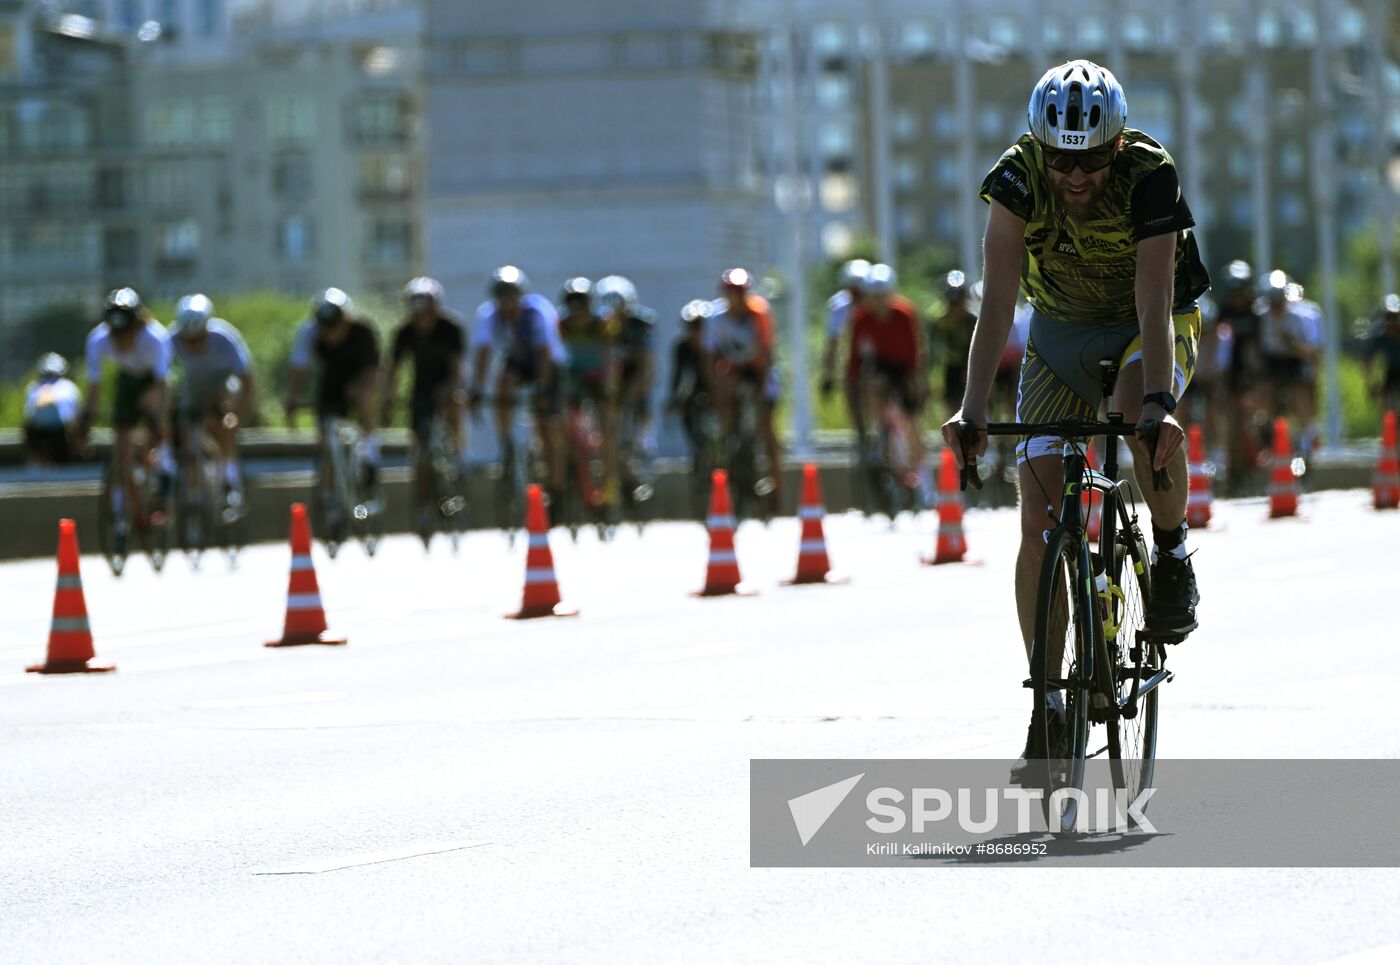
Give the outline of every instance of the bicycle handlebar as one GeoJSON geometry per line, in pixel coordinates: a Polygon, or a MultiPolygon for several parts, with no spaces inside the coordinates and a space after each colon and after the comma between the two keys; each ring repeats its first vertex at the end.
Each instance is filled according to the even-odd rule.
{"type": "MultiPolygon", "coordinates": [[[[975,491],[981,491],[982,485],[975,458],[968,456],[968,446],[976,444],[979,434],[1028,436],[1052,435],[1064,438],[1090,438],[1096,436],[1138,436],[1147,445],[1149,453],[1155,454],[1160,425],[1154,419],[1145,422],[1141,433],[1137,425],[1124,422],[1104,422],[1093,420],[1068,419],[1052,423],[991,423],[980,429],[968,421],[960,421],[957,426],[957,436],[963,452],[963,466],[961,472],[960,487],[964,492],[970,484],[975,491]]],[[[1174,484],[1168,470],[1153,468],[1153,490],[1170,491],[1174,484]]]]}

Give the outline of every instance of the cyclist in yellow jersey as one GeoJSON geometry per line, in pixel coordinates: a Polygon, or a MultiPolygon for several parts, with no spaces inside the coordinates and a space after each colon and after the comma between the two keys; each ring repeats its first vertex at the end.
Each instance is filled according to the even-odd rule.
{"type": "MultiPolygon", "coordinates": [[[[1180,191],[1175,165],[1166,149],[1145,134],[1127,127],[1127,104],[1122,88],[1109,70],[1082,59],[1049,70],[1034,87],[1028,109],[1029,130],[1001,158],[985,178],[979,195],[991,206],[984,240],[985,264],[983,304],[971,343],[966,390],[960,408],[942,427],[943,438],[962,460],[955,427],[960,420],[986,425],[988,394],[1013,321],[1018,281],[1034,310],[1019,385],[1017,419],[1047,423],[1067,417],[1095,418],[1100,404],[1098,360],[1111,356],[1122,366],[1111,407],[1142,428],[1151,421],[1160,427],[1155,454],[1133,439],[1135,476],[1151,513],[1155,547],[1148,626],[1183,636],[1196,627],[1197,588],[1185,546],[1186,468],[1183,430],[1171,415],[1193,372],[1201,322],[1196,300],[1210,285],[1189,228],[1195,223],[1180,191]],[[1150,469],[1167,468],[1179,484],[1167,491],[1153,490],[1150,469]]],[[[1033,631],[1036,585],[1044,552],[1043,532],[1053,527],[1062,469],[1057,439],[1036,436],[1018,445],[1022,540],[1016,568],[1017,609],[1027,653],[1033,631]]],[[[984,433],[969,453],[979,456],[987,447],[984,433]]]]}

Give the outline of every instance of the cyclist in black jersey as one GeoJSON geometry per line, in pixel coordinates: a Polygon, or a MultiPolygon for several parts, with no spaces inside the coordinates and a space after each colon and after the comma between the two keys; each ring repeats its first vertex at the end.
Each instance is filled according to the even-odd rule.
{"type": "Polygon", "coordinates": [[[461,322],[443,307],[444,292],[441,283],[425,276],[412,279],[404,289],[408,312],[406,321],[395,331],[389,364],[382,392],[382,420],[386,425],[390,421],[400,365],[407,359],[413,364],[414,375],[410,399],[410,423],[416,444],[415,504],[421,508],[431,499],[431,426],[434,415],[441,415],[450,439],[460,443],[462,425],[461,412],[465,399],[462,383],[466,340],[461,322]]]}
{"type": "Polygon", "coordinates": [[[352,300],[340,289],[328,288],[312,302],[312,316],[298,331],[290,358],[284,409],[288,425],[294,425],[306,376],[314,360],[319,362],[319,374],[314,393],[319,435],[324,431],[324,419],[332,416],[355,419],[364,434],[365,485],[372,487],[377,476],[379,457],[375,428],[374,399],[379,367],[378,338],[369,323],[354,316],[352,300]]]}

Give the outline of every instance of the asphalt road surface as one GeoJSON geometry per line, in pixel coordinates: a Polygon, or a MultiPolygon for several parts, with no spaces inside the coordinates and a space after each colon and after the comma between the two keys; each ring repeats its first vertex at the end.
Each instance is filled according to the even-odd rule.
{"type": "MultiPolygon", "coordinates": [[[[495,533],[471,534],[455,558],[443,544],[429,555],[411,538],[390,539],[372,561],[353,545],[332,562],[316,549],[317,570],[332,628],[350,637],[347,648],[263,649],[281,630],[289,554],[285,547],[252,548],[233,570],[211,559],[196,573],[178,556],[159,577],[139,558],[119,581],[92,555],[82,567],[99,659],[117,663],[117,674],[59,678],[21,672],[43,656],[55,576],[51,561],[0,565],[0,958],[8,962],[959,961],[1054,956],[1148,960],[1395,961],[1400,875],[1395,869],[1058,869],[1015,867],[778,870],[749,868],[748,761],[764,757],[1015,757],[1025,733],[1024,665],[1009,596],[1017,521],[1009,510],[968,514],[972,565],[920,567],[937,521],[928,515],[893,528],[847,515],[826,521],[832,563],[853,578],[845,587],[779,588],[795,564],[796,521],[740,529],[738,556],[757,598],[700,600],[688,595],[703,582],[706,536],[698,526],[666,523],[608,544],[553,535],[559,582],[581,617],[520,623],[501,618],[519,604],[525,550],[495,533]]],[[[1265,523],[1262,500],[1216,505],[1216,526],[1194,536],[1203,628],[1172,655],[1178,677],[1163,696],[1162,758],[1400,757],[1400,635],[1395,618],[1400,513],[1376,514],[1357,491],[1307,496],[1304,520],[1265,523]]]]}

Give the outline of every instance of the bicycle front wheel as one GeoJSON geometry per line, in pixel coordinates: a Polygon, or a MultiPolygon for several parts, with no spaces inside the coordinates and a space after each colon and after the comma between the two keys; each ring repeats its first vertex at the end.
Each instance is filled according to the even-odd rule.
{"type": "Polygon", "coordinates": [[[1161,669],[1159,646],[1151,641],[1139,642],[1138,633],[1143,627],[1151,590],[1149,559],[1144,541],[1134,527],[1121,530],[1111,575],[1114,588],[1107,609],[1112,615],[1107,628],[1108,650],[1116,683],[1119,712],[1112,715],[1108,723],[1108,748],[1115,787],[1126,791],[1130,801],[1152,785],[1158,728],[1158,686],[1143,694],[1135,692],[1161,669]],[[1123,716],[1125,709],[1134,716],[1123,716]]]}
{"type": "Polygon", "coordinates": [[[1034,698],[1032,738],[1048,828],[1053,832],[1073,830],[1078,816],[1076,796],[1062,792],[1078,792],[1083,786],[1089,725],[1089,657],[1093,634],[1087,615],[1092,613],[1092,602],[1083,598],[1087,574],[1083,572],[1082,544],[1071,529],[1057,528],[1051,535],[1046,549],[1038,588],[1034,636],[1031,655],[1031,681],[1034,698]]]}

